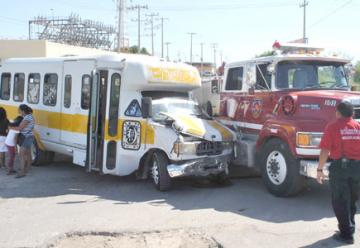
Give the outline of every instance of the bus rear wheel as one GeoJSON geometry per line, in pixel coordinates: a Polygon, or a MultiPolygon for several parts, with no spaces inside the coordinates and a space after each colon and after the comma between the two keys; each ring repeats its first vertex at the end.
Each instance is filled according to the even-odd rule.
{"type": "Polygon", "coordinates": [[[156,188],[160,191],[168,191],[171,187],[171,179],[169,175],[167,170],[168,160],[165,154],[161,152],[154,152],[152,157],[151,166],[151,177],[154,184],[156,188]]]}
{"type": "Polygon", "coordinates": [[[38,145],[36,140],[34,138],[34,141],[30,149],[31,149],[31,153],[32,163],[33,166],[37,166],[46,165],[53,162],[54,158],[54,152],[46,151],[41,150],[38,145]]]}
{"type": "Polygon", "coordinates": [[[286,197],[295,195],[299,193],[303,190],[304,186],[304,176],[300,175],[299,161],[293,156],[287,144],[279,139],[273,139],[265,144],[260,154],[260,162],[262,175],[262,179],[268,191],[276,196],[282,197],[286,197]]]}

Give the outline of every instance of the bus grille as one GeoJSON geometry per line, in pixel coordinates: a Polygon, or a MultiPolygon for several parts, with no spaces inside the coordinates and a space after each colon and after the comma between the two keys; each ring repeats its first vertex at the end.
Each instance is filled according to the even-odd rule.
{"type": "Polygon", "coordinates": [[[198,156],[207,155],[218,155],[222,153],[222,144],[223,143],[219,142],[204,141],[197,145],[196,153],[198,156]]]}

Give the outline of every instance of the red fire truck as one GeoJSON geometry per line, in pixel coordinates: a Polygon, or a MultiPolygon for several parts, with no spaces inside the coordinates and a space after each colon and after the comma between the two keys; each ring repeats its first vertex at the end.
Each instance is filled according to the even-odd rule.
{"type": "Polygon", "coordinates": [[[335,56],[325,55],[322,49],[303,44],[281,44],[276,41],[273,47],[276,51],[275,55],[246,61],[230,63],[225,66],[225,80],[221,92],[220,115],[219,119],[225,124],[234,128],[238,133],[238,140],[235,152],[235,162],[256,169],[261,172],[264,184],[271,193],[277,196],[288,196],[295,195],[303,189],[306,178],[316,178],[317,159],[319,154],[319,144],[326,124],[335,119],[335,108],[340,101],[350,101],[354,106],[356,119],[360,120],[360,92],[350,92],[350,85],[345,72],[345,66],[349,61],[335,56]]]}

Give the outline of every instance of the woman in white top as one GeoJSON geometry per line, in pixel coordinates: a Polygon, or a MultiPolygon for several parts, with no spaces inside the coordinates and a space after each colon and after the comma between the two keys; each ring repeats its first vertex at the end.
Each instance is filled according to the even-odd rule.
{"type": "Polygon", "coordinates": [[[9,122],[7,118],[7,116],[6,112],[4,108],[0,107],[0,169],[3,165],[5,168],[5,153],[7,152],[7,148],[5,144],[5,140],[7,135],[9,122]]]}
{"type": "Polygon", "coordinates": [[[16,151],[17,141],[17,137],[19,133],[19,131],[17,130],[11,129],[11,127],[18,127],[22,121],[23,119],[23,117],[22,116],[18,116],[12,123],[8,123],[10,128],[6,137],[5,143],[7,147],[8,153],[8,171],[7,175],[10,175],[15,173],[14,166],[14,162],[16,151]]]}

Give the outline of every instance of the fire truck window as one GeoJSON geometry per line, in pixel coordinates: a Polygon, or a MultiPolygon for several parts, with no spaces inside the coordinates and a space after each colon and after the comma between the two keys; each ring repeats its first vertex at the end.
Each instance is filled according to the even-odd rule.
{"type": "Polygon", "coordinates": [[[31,73],[30,75],[29,73],[28,84],[27,99],[28,103],[36,104],[39,103],[40,87],[40,74],[38,73],[31,73]]]}
{"type": "Polygon", "coordinates": [[[1,85],[0,98],[3,100],[9,100],[10,98],[10,86],[11,74],[9,73],[3,73],[1,77],[1,85]]]}
{"type": "Polygon", "coordinates": [[[226,82],[226,86],[225,90],[240,90],[242,89],[243,79],[243,67],[236,67],[238,68],[233,68],[229,69],[227,78],[226,82]]]}
{"type": "Polygon", "coordinates": [[[46,74],[44,78],[43,97],[43,104],[49,106],[55,106],[57,101],[57,90],[58,78],[57,74],[46,74]]]}
{"type": "Polygon", "coordinates": [[[90,83],[91,79],[90,75],[83,75],[82,80],[81,97],[81,108],[86,110],[89,109],[90,103],[90,83]]]}
{"type": "Polygon", "coordinates": [[[255,88],[259,90],[270,89],[271,87],[271,75],[267,70],[267,66],[270,64],[258,64],[260,65],[256,65],[256,84],[255,88]]]}
{"type": "Polygon", "coordinates": [[[13,100],[17,102],[22,102],[24,99],[24,92],[25,78],[25,74],[23,73],[16,73],[14,77],[13,97],[13,100]]]}

